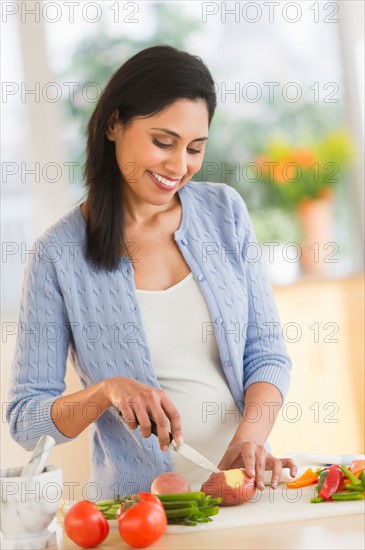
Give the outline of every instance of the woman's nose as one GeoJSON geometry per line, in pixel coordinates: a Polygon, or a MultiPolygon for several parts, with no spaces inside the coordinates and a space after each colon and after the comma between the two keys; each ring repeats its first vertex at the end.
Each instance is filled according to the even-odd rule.
{"type": "Polygon", "coordinates": [[[187,154],[185,149],[181,151],[175,151],[170,153],[169,157],[165,163],[166,168],[177,177],[182,177],[187,171],[187,154]]]}

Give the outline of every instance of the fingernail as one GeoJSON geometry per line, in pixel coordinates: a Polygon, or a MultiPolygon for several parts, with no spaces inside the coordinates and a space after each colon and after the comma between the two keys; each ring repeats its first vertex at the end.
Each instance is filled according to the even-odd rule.
{"type": "Polygon", "coordinates": [[[255,476],[255,471],[253,470],[249,470],[249,472],[248,472],[250,475],[255,476]]]}
{"type": "Polygon", "coordinates": [[[275,488],[278,486],[278,481],[273,481],[272,483],[272,487],[275,488]]]}
{"type": "Polygon", "coordinates": [[[166,452],[166,450],[167,452],[169,448],[168,445],[164,445],[162,448],[162,451],[166,452]]]}
{"type": "Polygon", "coordinates": [[[263,481],[262,483],[261,481],[258,485],[259,489],[262,490],[265,488],[263,481]]]}
{"type": "Polygon", "coordinates": [[[178,435],[175,439],[175,440],[178,445],[182,445],[183,444],[183,440],[182,436],[178,435]]]}

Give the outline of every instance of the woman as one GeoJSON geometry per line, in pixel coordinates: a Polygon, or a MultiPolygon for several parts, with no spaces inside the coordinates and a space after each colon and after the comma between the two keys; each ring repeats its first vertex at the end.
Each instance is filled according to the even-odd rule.
{"type": "Polygon", "coordinates": [[[222,468],[244,467],[262,490],[264,469],[272,470],[272,486],[279,482],[282,467],[289,467],[293,477],[297,469],[290,459],[274,459],[266,442],[289,385],[290,361],[286,352],[270,285],[255,252],[256,242],[245,204],[237,192],[225,184],[191,182],[192,177],[202,165],[208,132],[216,105],[213,79],[200,58],[165,45],[144,49],[126,62],[113,76],[101,96],[88,125],[85,176],[88,200],[70,211],[39,238],[38,253],[27,263],[20,314],[20,330],[14,362],[8,420],[13,437],[26,449],[32,449],[41,434],[48,433],[59,443],[72,440],[89,426],[92,463],[91,480],[100,487],[99,499],[149,489],[152,481],[159,473],[177,468],[196,486],[208,475],[169,451],[169,430],[178,444],[184,438],[222,468]],[[63,396],[65,368],[68,353],[84,389],[63,396]],[[157,422],[158,438],[151,436],[150,416],[157,422]]]}

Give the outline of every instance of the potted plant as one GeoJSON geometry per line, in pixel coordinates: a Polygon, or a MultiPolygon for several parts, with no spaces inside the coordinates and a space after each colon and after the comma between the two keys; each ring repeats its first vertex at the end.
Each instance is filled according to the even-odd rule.
{"type": "Polygon", "coordinates": [[[330,263],[326,263],[326,258],[330,257],[333,246],[333,196],[334,190],[344,176],[345,172],[353,158],[353,149],[350,138],[346,132],[340,130],[327,135],[321,141],[313,141],[303,146],[291,145],[285,140],[276,138],[270,140],[264,150],[257,156],[256,161],[261,178],[261,182],[265,189],[269,202],[277,205],[290,212],[295,212],[300,222],[302,233],[301,248],[302,246],[301,264],[304,272],[314,274],[325,274],[330,263]]]}

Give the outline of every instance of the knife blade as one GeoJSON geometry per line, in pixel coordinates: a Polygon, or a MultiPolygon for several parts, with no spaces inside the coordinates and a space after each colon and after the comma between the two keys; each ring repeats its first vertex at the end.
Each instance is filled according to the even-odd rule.
{"type": "Polygon", "coordinates": [[[213,473],[217,473],[222,472],[216,466],[192,447],[185,443],[178,445],[172,438],[171,445],[175,451],[182,456],[195,464],[200,467],[213,473]]]}
{"type": "MultiPolygon", "coordinates": [[[[221,471],[211,462],[192,447],[186,443],[181,444],[177,444],[173,438],[172,434],[169,432],[170,443],[174,451],[203,469],[210,471],[208,472],[218,473],[221,471]]],[[[157,437],[158,435],[157,426],[153,418],[149,417],[151,424],[151,433],[157,437]]],[[[120,416],[122,416],[121,412],[119,411],[120,416]]]]}
{"type": "MultiPolygon", "coordinates": [[[[200,467],[211,472],[218,473],[221,472],[216,466],[192,447],[186,443],[177,444],[173,438],[172,434],[169,432],[170,443],[174,451],[195,464],[200,467]]],[[[151,432],[156,436],[158,435],[157,430],[157,426],[153,418],[149,417],[151,424],[151,432]]]]}

